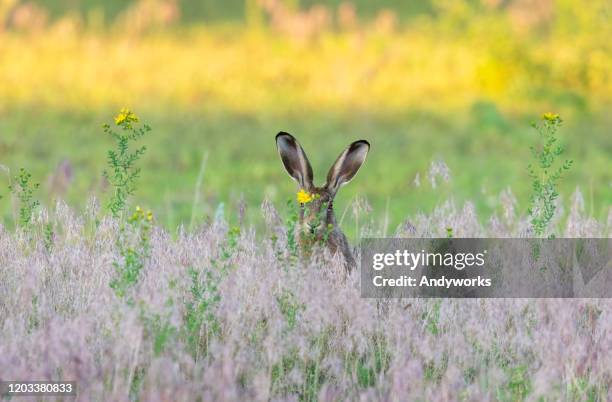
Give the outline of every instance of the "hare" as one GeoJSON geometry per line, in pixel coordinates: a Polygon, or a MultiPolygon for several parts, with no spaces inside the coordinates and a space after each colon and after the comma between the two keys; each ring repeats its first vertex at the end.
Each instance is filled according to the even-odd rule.
{"type": "Polygon", "coordinates": [[[318,242],[324,242],[333,254],[339,251],[343,254],[346,269],[350,272],[355,266],[355,261],[346,237],[338,226],[333,208],[333,201],[340,187],[351,180],[365,161],[370,145],[367,141],[361,140],[351,143],[339,156],[328,172],[326,185],[317,188],[313,183],[313,170],[303,149],[293,136],[285,132],[280,132],[276,137],[277,148],[284,166],[288,173],[300,186],[300,199],[299,232],[299,242],[303,248],[318,242]]]}

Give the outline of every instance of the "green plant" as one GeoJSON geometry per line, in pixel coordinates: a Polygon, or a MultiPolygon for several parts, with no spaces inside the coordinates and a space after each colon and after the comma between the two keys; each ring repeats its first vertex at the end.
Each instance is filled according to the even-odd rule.
{"type": "Polygon", "coordinates": [[[49,253],[53,247],[54,242],[55,232],[54,234],[53,224],[49,222],[44,225],[43,230],[43,239],[45,248],[49,253]]]}
{"type": "Polygon", "coordinates": [[[39,201],[33,198],[34,191],[40,187],[38,183],[31,184],[31,174],[23,168],[21,168],[18,175],[14,177],[14,183],[9,185],[9,189],[19,200],[20,205],[19,210],[19,224],[23,227],[28,227],[31,222],[34,210],[40,205],[39,201]]]}
{"type": "Polygon", "coordinates": [[[297,243],[296,234],[297,223],[299,218],[298,211],[294,202],[291,198],[287,202],[287,206],[289,211],[287,221],[287,233],[286,231],[287,239],[287,246],[289,250],[291,256],[297,257],[298,251],[298,247],[297,243]]]}
{"type": "Polygon", "coordinates": [[[599,399],[599,394],[603,394],[603,390],[599,389],[598,390],[599,386],[591,383],[586,375],[583,377],[578,377],[570,381],[567,386],[567,391],[568,400],[577,400],[591,402],[595,402],[603,400],[603,398],[599,399]]]}
{"type": "Polygon", "coordinates": [[[374,387],[380,375],[388,370],[392,355],[389,351],[387,344],[383,335],[373,334],[367,341],[367,348],[365,352],[359,353],[353,351],[345,356],[344,364],[347,372],[352,377],[356,377],[357,383],[360,387],[365,388],[374,387]]]}
{"type": "Polygon", "coordinates": [[[433,360],[426,361],[423,365],[423,373],[425,380],[438,384],[441,382],[448,367],[448,362],[449,358],[447,353],[444,353],[439,361],[433,360]]]}
{"type": "Polygon", "coordinates": [[[300,302],[291,290],[285,289],[280,294],[276,296],[276,300],[278,304],[278,306],[286,321],[288,330],[292,330],[298,322],[298,318],[300,311],[305,310],[305,305],[300,302]]]}
{"type": "Polygon", "coordinates": [[[185,338],[190,351],[195,360],[207,352],[208,340],[211,334],[215,334],[219,332],[220,328],[220,324],[213,313],[212,308],[220,302],[220,297],[218,289],[219,277],[214,275],[211,271],[205,271],[205,281],[201,280],[200,272],[190,267],[188,271],[191,281],[190,293],[191,299],[185,305],[185,309],[183,335],[185,338]]]}
{"type": "Polygon", "coordinates": [[[560,166],[557,160],[563,154],[564,150],[562,146],[556,144],[557,140],[556,134],[563,121],[558,114],[547,113],[543,115],[541,124],[534,123],[533,127],[537,130],[543,142],[540,147],[531,147],[535,163],[528,165],[529,176],[532,180],[532,192],[528,212],[530,216],[530,222],[536,235],[540,236],[544,234],[554,215],[556,207],[554,202],[558,195],[558,183],[562,176],[563,172],[569,170],[572,164],[572,160],[565,160],[560,166]]]}
{"type": "Polygon", "coordinates": [[[113,262],[117,275],[110,283],[110,287],[115,290],[116,294],[121,297],[126,296],[128,290],[138,282],[141,272],[150,253],[150,233],[152,229],[153,221],[153,215],[151,211],[145,213],[140,207],[136,207],[136,210],[128,221],[129,227],[121,226],[116,240],[116,244],[121,258],[113,262]]]}
{"type": "Polygon", "coordinates": [[[234,226],[228,230],[228,231],[225,243],[222,245],[221,249],[220,260],[224,263],[221,268],[225,272],[230,266],[228,261],[234,253],[238,244],[238,240],[241,232],[239,226],[234,226]]]}
{"type": "Polygon", "coordinates": [[[136,141],[149,132],[152,128],[145,124],[141,127],[136,127],[134,124],[139,122],[139,118],[129,109],[124,108],[120,112],[114,119],[115,123],[122,131],[119,133],[113,130],[110,125],[106,124],[103,126],[104,132],[112,137],[115,141],[116,149],[108,151],[107,162],[109,169],[104,171],[104,176],[115,190],[109,201],[108,207],[114,217],[119,217],[126,207],[128,197],[134,193],[136,189],[136,181],[139,176],[141,169],[135,166],[136,162],[142,157],[146,150],[145,146],[138,147],[133,151],[130,150],[130,143],[136,141]]]}
{"type": "Polygon", "coordinates": [[[147,314],[146,309],[141,305],[141,319],[146,330],[146,334],[152,339],[153,352],[155,356],[159,356],[164,350],[169,340],[173,338],[177,331],[177,329],[171,324],[170,317],[170,312],[163,314],[155,313],[151,314],[147,314]]]}
{"type": "Polygon", "coordinates": [[[32,305],[31,313],[28,320],[28,332],[31,332],[40,327],[40,316],[38,307],[39,303],[39,298],[36,294],[31,297],[31,307],[32,305]]]}
{"type": "Polygon", "coordinates": [[[219,289],[219,284],[231,267],[230,260],[237,248],[240,234],[240,228],[236,226],[229,229],[225,240],[220,247],[219,257],[211,261],[212,269],[201,271],[191,268],[187,271],[190,278],[190,298],[185,303],[185,313],[183,317],[184,324],[181,333],[193,357],[197,360],[208,352],[208,341],[210,337],[220,333],[220,324],[214,313],[214,309],[221,300],[219,289]]]}
{"type": "Polygon", "coordinates": [[[440,314],[441,302],[437,299],[433,304],[432,309],[423,317],[426,318],[426,328],[431,334],[435,336],[440,333],[439,323],[440,319],[440,314]]]}
{"type": "Polygon", "coordinates": [[[527,367],[523,365],[520,365],[515,367],[510,367],[506,370],[507,372],[508,379],[505,385],[498,388],[497,391],[496,399],[502,401],[523,401],[532,392],[532,386],[527,367]]]}

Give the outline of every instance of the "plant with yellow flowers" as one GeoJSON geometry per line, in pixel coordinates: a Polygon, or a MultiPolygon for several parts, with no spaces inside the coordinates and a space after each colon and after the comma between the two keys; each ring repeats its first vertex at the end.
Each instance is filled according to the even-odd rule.
{"type": "MultiPolygon", "coordinates": [[[[287,199],[288,217],[286,222],[287,230],[286,234],[287,236],[287,244],[290,255],[292,258],[296,258],[298,253],[298,244],[296,236],[296,230],[299,219],[299,212],[296,207],[295,202],[291,199],[287,199]]],[[[310,193],[303,189],[300,189],[296,195],[297,202],[302,206],[313,201],[316,195],[310,193]]]]}
{"type": "Polygon", "coordinates": [[[532,182],[532,193],[530,197],[530,206],[528,210],[532,227],[536,235],[540,236],[544,234],[556,211],[555,201],[558,196],[558,182],[561,178],[563,173],[571,168],[573,160],[565,160],[562,164],[558,164],[557,159],[564,153],[564,148],[557,144],[556,134],[562,123],[562,119],[558,114],[550,113],[544,113],[540,123],[532,125],[538,132],[542,141],[537,147],[530,147],[536,163],[528,165],[528,172],[532,182]]]}
{"type": "Polygon", "coordinates": [[[129,109],[123,108],[114,119],[115,126],[122,130],[117,133],[108,123],[103,126],[104,132],[112,137],[116,143],[116,148],[108,151],[107,158],[108,170],[104,170],[104,176],[115,190],[109,201],[108,207],[114,217],[118,218],[125,209],[128,197],[133,194],[136,189],[136,181],[140,173],[140,169],[135,166],[136,162],[142,157],[146,150],[146,146],[141,146],[132,151],[129,144],[138,140],[150,131],[151,129],[148,125],[136,126],[140,119],[129,109]]]}

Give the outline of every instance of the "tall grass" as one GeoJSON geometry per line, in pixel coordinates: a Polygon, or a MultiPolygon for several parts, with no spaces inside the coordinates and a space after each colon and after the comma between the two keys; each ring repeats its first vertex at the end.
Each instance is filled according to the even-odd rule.
{"type": "MultiPolygon", "coordinates": [[[[112,262],[120,260],[122,251],[115,241],[120,223],[109,216],[101,219],[94,200],[85,214],[77,215],[61,202],[50,211],[40,210],[31,225],[41,229],[50,219],[55,223],[53,248],[46,248],[42,230],[33,230],[34,236],[0,229],[0,379],[76,379],[80,400],[251,400],[532,400],[607,400],[612,388],[612,369],[608,361],[612,336],[612,304],[607,300],[423,300],[373,300],[360,298],[358,272],[343,280],[342,259],[321,253],[305,264],[291,257],[282,216],[269,202],[261,207],[267,224],[259,237],[252,228],[229,229],[223,218],[173,234],[155,225],[151,226],[148,254],[136,280],[130,283],[130,301],[120,296],[109,285],[117,274],[112,262]]],[[[529,233],[528,217],[516,215],[511,195],[505,194],[506,209],[483,226],[469,204],[461,207],[449,201],[430,214],[411,217],[395,231],[397,236],[445,236],[449,227],[455,236],[517,237],[529,233]]],[[[580,194],[576,193],[567,222],[557,227],[561,236],[612,236],[611,222],[595,222],[585,214],[580,194]]],[[[365,234],[382,230],[383,222],[359,228],[365,234]]]]}

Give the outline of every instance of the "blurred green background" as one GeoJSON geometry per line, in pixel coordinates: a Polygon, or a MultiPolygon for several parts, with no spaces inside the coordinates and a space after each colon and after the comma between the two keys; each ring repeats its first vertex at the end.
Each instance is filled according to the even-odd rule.
{"type": "MultiPolygon", "coordinates": [[[[368,219],[394,227],[410,214],[429,210],[451,197],[459,203],[471,200],[483,221],[500,210],[499,192],[510,187],[518,200],[518,211],[526,211],[530,185],[526,170],[537,135],[529,124],[551,110],[565,119],[559,135],[575,165],[560,186],[564,204],[577,187],[584,193],[586,214],[605,220],[612,202],[612,116],[612,9],[610,1],[528,0],[335,1],[263,0],[194,1],[162,0],[118,1],[32,1],[0,0],[0,163],[13,175],[23,166],[42,184],[37,196],[48,206],[58,197],[81,210],[92,193],[105,200],[108,191],[101,174],[111,142],[100,129],[124,106],[129,107],[154,129],[144,141],[149,148],[142,162],[141,184],[133,201],[154,210],[158,220],[169,227],[212,216],[222,207],[230,221],[237,222],[241,203],[247,205],[246,220],[260,224],[259,204],[267,197],[282,209],[287,199],[295,196],[296,187],[284,171],[276,153],[274,135],[283,129],[299,138],[315,169],[315,181],[322,184],[330,164],[349,142],[363,137],[373,145],[363,170],[339,193],[335,208],[352,236],[356,198],[366,199],[372,207],[368,219]],[[448,166],[450,177],[439,175],[440,162],[448,166]],[[202,183],[196,196],[198,177],[203,165],[202,183]]],[[[6,195],[0,202],[0,211],[6,222],[11,222],[15,206],[6,195]]],[[[9,191],[1,185],[1,196],[9,191]]]]}

